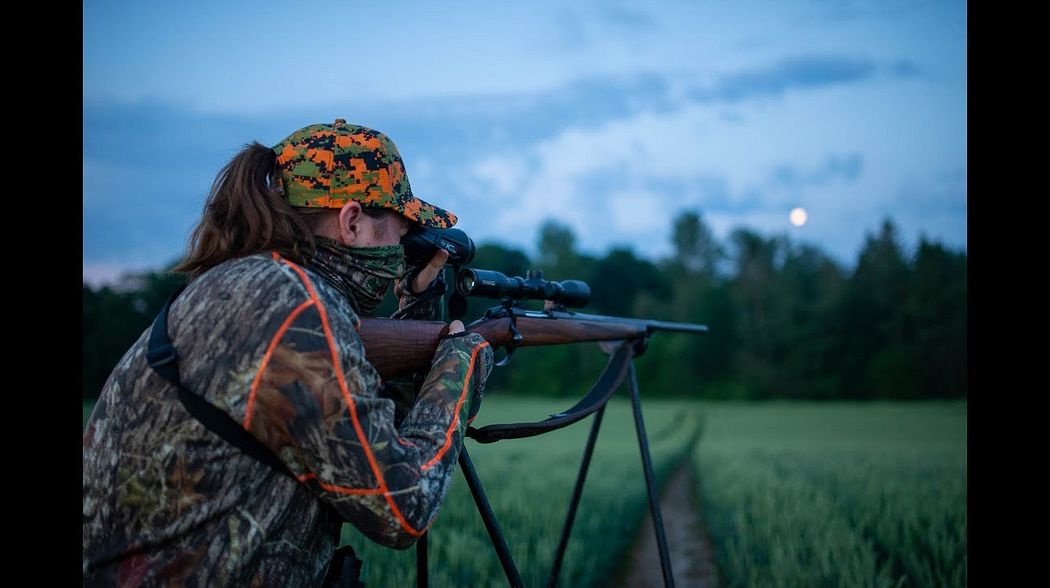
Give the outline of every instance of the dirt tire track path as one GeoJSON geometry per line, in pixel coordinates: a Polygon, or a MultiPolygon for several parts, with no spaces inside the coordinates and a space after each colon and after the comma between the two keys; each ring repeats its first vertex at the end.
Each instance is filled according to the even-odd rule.
{"type": "MultiPolygon", "coordinates": [[[[714,553],[701,518],[694,474],[691,465],[687,461],[673,473],[661,498],[661,514],[663,518],[673,577],[677,588],[710,588],[719,586],[719,580],[714,561],[714,553]]],[[[664,586],[658,549],[652,519],[647,507],[645,520],[629,552],[624,574],[619,575],[618,588],[660,588],[664,586]]]]}

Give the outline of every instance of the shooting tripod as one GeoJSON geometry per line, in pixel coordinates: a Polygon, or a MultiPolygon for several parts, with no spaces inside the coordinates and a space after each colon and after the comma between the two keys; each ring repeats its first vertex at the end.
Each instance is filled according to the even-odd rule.
{"type": "MultiPolygon", "coordinates": [[[[548,588],[557,586],[560,571],[607,402],[626,378],[629,383],[629,388],[651,513],[653,520],[665,587],[674,586],[659,500],[642,412],[633,358],[644,350],[647,339],[621,342],[617,345],[607,342],[602,342],[602,349],[611,356],[606,368],[586,396],[572,408],[539,422],[489,425],[479,429],[469,428],[466,435],[481,443],[489,443],[504,439],[529,437],[556,430],[574,423],[594,413],[595,417],[590,431],[548,582],[548,588]]],[[[490,538],[510,585],[518,588],[524,585],[473,464],[464,446],[459,457],[459,463],[490,538]]],[[[424,588],[428,585],[427,534],[417,541],[417,587],[424,588]]]]}

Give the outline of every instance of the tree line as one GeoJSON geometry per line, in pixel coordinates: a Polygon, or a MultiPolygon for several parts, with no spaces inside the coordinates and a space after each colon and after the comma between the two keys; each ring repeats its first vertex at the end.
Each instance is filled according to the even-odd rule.
{"type": "MultiPolygon", "coordinates": [[[[699,212],[687,211],[676,217],[672,234],[673,253],[665,259],[647,260],[627,247],[614,247],[598,258],[578,250],[571,228],[552,220],[543,225],[538,236],[538,256],[534,260],[518,249],[492,243],[479,245],[472,266],[522,277],[529,268],[542,270],[547,280],[579,279],[588,283],[593,297],[583,312],[706,324],[711,330],[705,335],[657,333],[636,365],[643,395],[671,397],[758,399],[873,399],[966,398],[967,255],[921,237],[913,252],[906,252],[894,223],[885,218],[877,234],[868,234],[853,267],[843,267],[813,244],[797,243],[782,234],[765,236],[745,227],[733,230],[724,241],[717,240],[699,212]]],[[[183,277],[169,272],[165,270],[125,275],[115,286],[83,287],[83,396],[96,398],[112,368],[147,327],[183,277]]],[[[508,367],[495,369],[488,388],[499,393],[577,396],[587,391],[607,360],[594,343],[518,349],[508,367]]],[[[464,322],[475,319],[497,301],[471,298],[464,322]]],[[[396,304],[391,295],[378,310],[379,316],[390,315],[396,304]]]]}

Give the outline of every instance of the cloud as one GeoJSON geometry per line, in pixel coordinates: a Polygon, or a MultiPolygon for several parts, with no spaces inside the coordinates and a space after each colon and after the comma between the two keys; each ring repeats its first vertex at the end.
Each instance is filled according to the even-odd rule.
{"type": "Polygon", "coordinates": [[[812,55],[784,60],[772,66],[747,70],[721,77],[712,87],[705,89],[695,89],[691,94],[695,100],[704,102],[715,101],[739,102],[745,100],[770,96],[780,96],[793,89],[823,87],[858,82],[869,78],[877,71],[875,66],[870,60],[830,55],[812,55]]]}
{"type": "Polygon", "coordinates": [[[961,215],[965,218],[968,197],[966,179],[967,173],[965,168],[957,169],[952,168],[928,177],[911,177],[904,181],[896,197],[891,202],[892,207],[899,212],[906,211],[912,214],[938,214],[961,215]]]}
{"type": "Polygon", "coordinates": [[[617,236],[617,240],[628,242],[636,242],[649,239],[662,233],[668,223],[668,194],[663,192],[640,190],[627,190],[605,194],[602,198],[610,213],[610,222],[606,230],[617,236]]]}
{"type": "MultiPolygon", "coordinates": [[[[697,210],[717,220],[727,231],[730,226],[748,226],[763,232],[779,230],[825,243],[840,262],[849,262],[861,235],[857,223],[879,216],[889,203],[886,183],[899,172],[882,156],[872,165],[859,138],[869,127],[865,118],[829,107],[822,111],[827,116],[814,118],[808,109],[813,99],[809,96],[770,107],[744,101],[731,107],[734,117],[726,121],[724,105],[707,102],[685,103],[664,111],[648,110],[590,125],[567,127],[550,137],[528,145],[486,154],[470,175],[486,195],[503,195],[484,204],[485,224],[478,229],[481,240],[490,235],[526,246],[543,218],[556,217],[572,228],[582,249],[600,252],[619,239],[627,239],[646,256],[660,256],[669,252],[668,238],[673,217],[685,210],[697,210]],[[811,222],[796,231],[788,222],[788,213],[795,205],[810,208],[811,222]],[[496,204],[510,199],[514,206],[496,204]],[[816,144],[826,153],[813,153],[816,144]]],[[[817,94],[818,104],[841,100],[817,94]]],[[[856,88],[843,96],[864,95],[865,90],[856,88]]]]}
{"type": "Polygon", "coordinates": [[[224,155],[234,146],[244,143],[256,121],[231,115],[212,115],[196,113],[176,103],[158,100],[143,100],[131,102],[109,102],[89,101],[84,104],[83,146],[86,157],[111,163],[152,167],[213,163],[218,155],[224,155]]]}
{"type": "Polygon", "coordinates": [[[569,9],[563,9],[558,12],[551,29],[554,46],[560,51],[570,53],[578,53],[583,51],[590,45],[590,36],[586,20],[577,10],[569,9]]]}
{"type": "MultiPolygon", "coordinates": [[[[164,166],[209,166],[213,173],[242,144],[253,139],[269,144],[275,143],[290,131],[306,124],[342,117],[385,131],[400,145],[411,145],[428,156],[446,153],[457,159],[476,159],[494,151],[512,149],[546,140],[567,128],[598,128],[610,121],[629,118],[640,113],[669,114],[688,107],[691,103],[715,100],[738,102],[798,87],[815,87],[861,79],[873,66],[860,60],[837,57],[810,57],[724,76],[714,87],[701,91],[696,89],[697,83],[676,75],[647,70],[626,75],[582,77],[553,89],[524,94],[490,94],[363,102],[347,100],[265,115],[236,116],[195,112],[184,105],[158,100],[149,100],[126,103],[91,101],[84,105],[84,151],[88,158],[121,165],[164,166]]],[[[720,115],[726,120],[746,124],[739,110],[723,110],[720,115]]]]}
{"type": "Polygon", "coordinates": [[[901,78],[910,78],[917,77],[923,72],[918,65],[908,60],[899,60],[888,65],[888,70],[895,76],[901,78]]]}
{"type": "MultiPolygon", "coordinates": [[[[572,127],[529,148],[487,155],[470,168],[478,190],[485,194],[501,194],[513,199],[514,206],[499,206],[483,203],[480,194],[476,200],[484,210],[486,222],[479,230],[479,238],[490,236],[505,239],[507,235],[532,235],[543,220],[555,216],[574,230],[582,249],[599,252],[612,241],[628,240],[640,247],[645,255],[662,255],[669,252],[669,229],[675,215],[688,208],[732,213],[770,211],[769,201],[745,177],[728,173],[715,153],[727,154],[727,145],[716,139],[714,127],[725,126],[718,113],[698,104],[678,110],[661,114],[646,112],[587,128],[572,127]]],[[[728,153],[739,149],[752,150],[734,144],[728,153]]]]}
{"type": "Polygon", "coordinates": [[[658,22],[650,13],[627,7],[618,3],[602,3],[595,6],[575,5],[570,9],[563,9],[557,12],[551,29],[556,47],[561,51],[576,54],[582,54],[600,44],[636,46],[645,40],[646,35],[659,29],[658,22]]]}
{"type": "Polygon", "coordinates": [[[470,166],[470,172],[489,189],[499,195],[509,195],[524,181],[527,171],[527,164],[524,158],[505,155],[495,155],[486,157],[470,166]]]}
{"type": "Polygon", "coordinates": [[[821,2],[811,6],[807,6],[801,16],[801,21],[825,26],[839,26],[851,21],[874,20],[883,20],[895,22],[901,22],[917,9],[917,3],[904,0],[880,0],[880,2],[870,3],[857,2],[853,0],[837,0],[832,2],[821,2]]]}
{"type": "Polygon", "coordinates": [[[657,21],[653,18],[651,14],[625,7],[621,4],[602,4],[598,14],[601,21],[621,28],[633,34],[637,33],[640,30],[652,30],[657,28],[657,21]]]}
{"type": "Polygon", "coordinates": [[[860,176],[863,170],[863,157],[859,152],[842,155],[829,155],[819,167],[808,172],[798,166],[786,163],[777,164],[770,173],[770,183],[778,187],[790,189],[800,189],[809,186],[820,186],[836,180],[841,180],[848,183],[856,181],[860,176]]]}
{"type": "Polygon", "coordinates": [[[215,173],[243,143],[253,139],[271,145],[299,126],[343,117],[384,131],[397,142],[416,193],[455,212],[479,242],[494,240],[529,247],[542,220],[555,216],[571,225],[585,249],[599,251],[618,238],[636,239],[644,255],[657,255],[667,247],[656,213],[664,214],[668,232],[673,215],[688,208],[786,221],[786,206],[804,204],[799,198],[859,208],[875,191],[841,189],[886,172],[864,149],[868,110],[859,118],[841,104],[841,95],[815,91],[849,86],[847,96],[867,96],[857,83],[902,65],[838,56],[812,56],[724,75],[698,97],[687,90],[696,88],[696,80],[652,72],[583,78],[555,89],[515,95],[476,95],[376,102],[342,102],[260,116],[231,116],[201,113],[161,101],[122,103],[87,101],[84,106],[84,203],[85,263],[138,263],[149,257],[159,265],[181,252],[215,173]],[[816,90],[769,107],[753,100],[796,88],[816,90]],[[823,117],[813,117],[812,104],[820,104],[823,117]],[[825,152],[816,156],[811,145],[820,145],[825,152]]]}

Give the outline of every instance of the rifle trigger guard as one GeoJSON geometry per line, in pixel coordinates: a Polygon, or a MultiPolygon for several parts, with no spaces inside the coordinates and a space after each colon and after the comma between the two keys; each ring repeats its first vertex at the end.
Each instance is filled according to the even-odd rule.
{"type": "Polygon", "coordinates": [[[500,361],[495,363],[495,366],[503,367],[509,364],[511,360],[513,354],[517,347],[508,346],[504,347],[505,353],[504,357],[500,361]]]}

